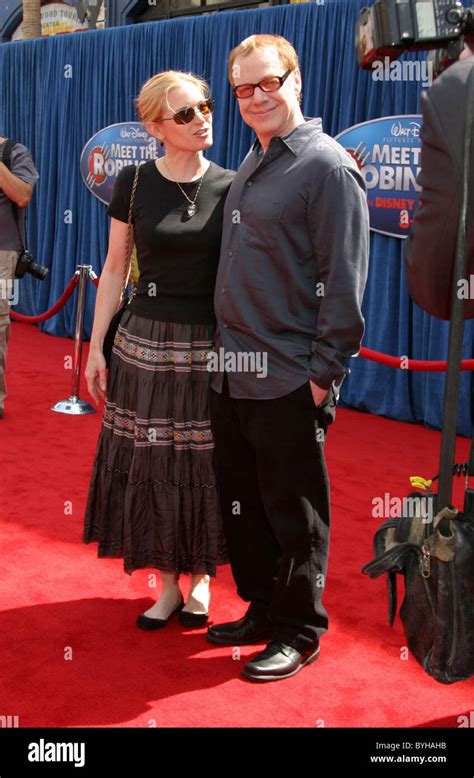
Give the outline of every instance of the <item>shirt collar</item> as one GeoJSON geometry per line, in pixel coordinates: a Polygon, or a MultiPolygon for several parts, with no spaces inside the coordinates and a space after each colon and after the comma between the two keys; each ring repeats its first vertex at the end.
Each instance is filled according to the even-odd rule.
{"type": "MultiPolygon", "coordinates": [[[[270,141],[280,140],[297,156],[298,154],[306,144],[314,135],[322,133],[322,122],[321,118],[308,119],[303,123],[294,128],[290,133],[285,136],[277,136],[270,141]]],[[[261,151],[261,145],[257,136],[252,146],[252,150],[261,151]]]]}

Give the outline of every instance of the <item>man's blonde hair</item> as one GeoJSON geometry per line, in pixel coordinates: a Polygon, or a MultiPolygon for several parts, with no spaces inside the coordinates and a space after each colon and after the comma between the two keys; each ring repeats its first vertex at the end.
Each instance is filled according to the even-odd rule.
{"type": "Polygon", "coordinates": [[[230,52],[228,63],[228,75],[231,85],[233,85],[235,76],[234,67],[234,62],[237,57],[245,56],[255,51],[260,51],[268,48],[272,48],[277,50],[285,71],[299,69],[299,62],[297,54],[294,48],[286,39],[279,35],[261,34],[256,34],[248,37],[244,40],[230,52]]]}
{"type": "Polygon", "coordinates": [[[157,121],[168,108],[167,100],[169,92],[174,88],[182,86],[186,83],[190,83],[197,87],[202,93],[205,99],[209,97],[209,86],[204,80],[191,73],[182,71],[170,70],[159,73],[148,79],[142,87],[139,95],[135,102],[136,108],[141,121],[146,124],[157,121]]]}

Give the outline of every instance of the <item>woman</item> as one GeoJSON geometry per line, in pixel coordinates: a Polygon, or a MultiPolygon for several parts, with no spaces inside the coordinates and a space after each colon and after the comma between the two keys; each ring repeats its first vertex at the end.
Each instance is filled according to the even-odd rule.
{"type": "Polygon", "coordinates": [[[98,541],[98,557],[124,557],[125,573],[140,568],[158,568],[161,575],[161,593],[155,604],[137,618],[137,625],[145,629],[163,628],[174,613],[180,611],[180,621],[187,626],[203,626],[207,621],[210,598],[209,585],[218,565],[228,562],[213,468],[214,445],[208,411],[209,376],[207,355],[212,348],[215,326],[213,296],[220,246],[223,204],[234,173],[204,159],[203,151],[212,145],[212,105],[207,84],[191,74],[169,70],[147,80],[137,100],[138,113],[148,132],[164,145],[165,155],[140,166],[132,212],[133,236],[137,251],[140,278],[137,293],[122,317],[114,343],[108,374],[102,350],[104,335],[119,303],[127,244],[128,215],[136,169],[134,164],[122,170],[117,179],[108,212],[112,218],[109,248],[99,285],[89,355],[85,373],[89,391],[97,403],[103,396],[105,405],[86,511],[83,541],[98,541]],[[185,607],[179,584],[180,573],[191,574],[191,586],[185,607]]]}

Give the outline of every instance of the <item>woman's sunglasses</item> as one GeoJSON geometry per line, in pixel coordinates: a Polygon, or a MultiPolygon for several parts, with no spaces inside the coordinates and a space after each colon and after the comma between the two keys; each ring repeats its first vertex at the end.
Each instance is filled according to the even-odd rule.
{"type": "Polygon", "coordinates": [[[194,107],[186,107],[176,112],[172,117],[158,120],[159,121],[169,121],[173,120],[176,124],[181,125],[190,123],[195,117],[198,110],[205,119],[213,112],[215,103],[214,99],[208,99],[199,103],[194,107]]]}

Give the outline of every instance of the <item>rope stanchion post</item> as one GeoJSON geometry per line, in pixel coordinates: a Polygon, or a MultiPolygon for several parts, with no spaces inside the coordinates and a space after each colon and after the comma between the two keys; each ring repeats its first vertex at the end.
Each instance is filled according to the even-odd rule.
{"type": "Polygon", "coordinates": [[[84,314],[88,280],[93,267],[89,265],[79,265],[77,271],[79,275],[79,287],[77,304],[74,349],[73,370],[71,386],[71,394],[68,399],[60,401],[53,406],[50,410],[60,413],[71,415],[82,415],[96,413],[95,409],[87,402],[79,399],[81,362],[82,358],[83,330],[84,314]]]}

